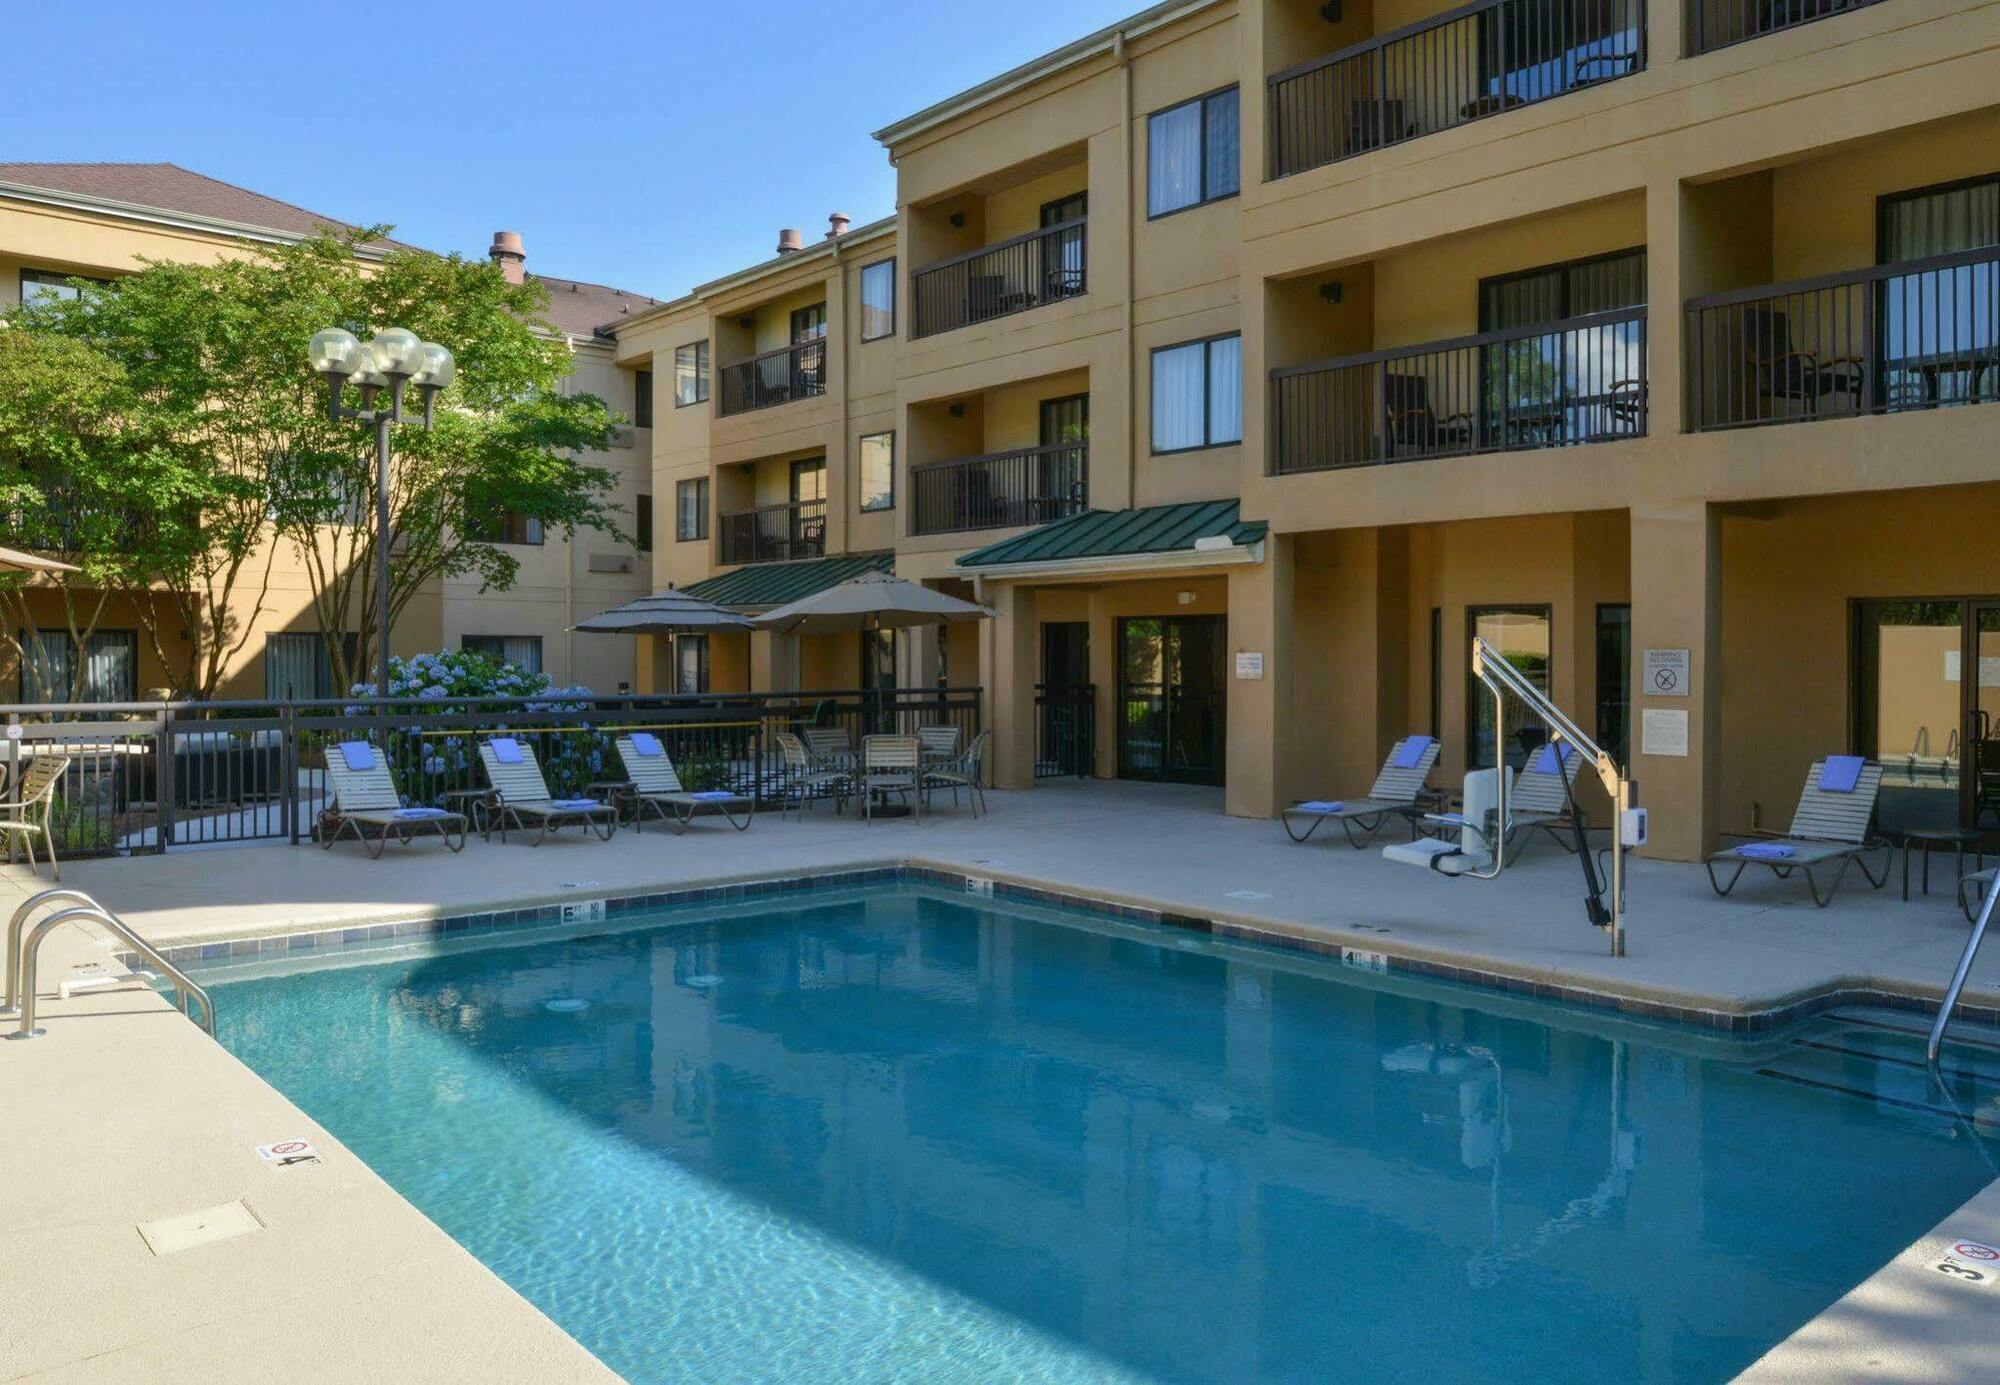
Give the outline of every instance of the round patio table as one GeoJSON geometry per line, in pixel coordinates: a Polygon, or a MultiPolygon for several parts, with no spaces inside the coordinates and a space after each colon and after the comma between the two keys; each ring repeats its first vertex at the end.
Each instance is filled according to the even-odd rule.
{"type": "Polygon", "coordinates": [[[1909,900],[1910,856],[1913,850],[1921,850],[1923,860],[1921,883],[1922,894],[1928,895],[1930,859],[1933,850],[1949,845],[1954,851],[1954,882],[1964,876],[1964,857],[1968,847],[1972,848],[1977,869],[1984,868],[1983,851],[1979,848],[1983,835],[1978,829],[1957,827],[1909,829],[1903,835],[1902,900],[1909,900]]]}

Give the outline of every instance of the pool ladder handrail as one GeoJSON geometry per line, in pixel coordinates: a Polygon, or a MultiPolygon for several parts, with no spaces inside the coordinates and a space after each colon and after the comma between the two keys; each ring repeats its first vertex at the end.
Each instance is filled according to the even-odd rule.
{"type": "Polygon", "coordinates": [[[36,1025],[36,987],[39,945],[58,926],[67,922],[92,922],[109,932],[175,983],[178,1009],[213,1038],[214,1034],[214,1005],[208,993],[126,923],[86,893],[67,887],[42,891],[24,901],[14,912],[7,929],[5,961],[8,968],[8,982],[0,1017],[20,1016],[16,1031],[3,1037],[12,1040],[35,1038],[46,1033],[36,1025]],[[70,905],[42,918],[27,932],[28,922],[40,908],[65,901],[70,905]],[[198,1004],[198,1016],[190,1002],[198,1004]]]}
{"type": "Polygon", "coordinates": [[[1996,901],[2000,899],[2000,880],[1996,880],[1989,885],[1981,908],[1929,1033],[1926,1051],[1927,1063],[1934,1073],[1938,1066],[1942,1042],[1994,912],[1996,901]]]}

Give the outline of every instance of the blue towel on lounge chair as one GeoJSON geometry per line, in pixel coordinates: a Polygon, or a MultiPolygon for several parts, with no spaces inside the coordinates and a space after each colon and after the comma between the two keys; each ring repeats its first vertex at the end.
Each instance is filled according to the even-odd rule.
{"type": "Polygon", "coordinates": [[[1344,809],[1345,805],[1342,801],[1311,800],[1297,803],[1293,810],[1304,813],[1324,815],[1338,813],[1344,809]]]}
{"type": "Polygon", "coordinates": [[[1855,791],[1865,758],[1858,756],[1840,755],[1827,757],[1824,763],[1819,782],[1820,789],[1827,792],[1848,793],[1855,791]]]}
{"type": "Polygon", "coordinates": [[[689,795],[693,799],[703,801],[727,801],[735,799],[739,796],[730,791],[719,790],[695,791],[689,795]]]}
{"type": "Polygon", "coordinates": [[[1426,735],[1412,735],[1406,738],[1401,748],[1392,760],[1395,768],[1405,769],[1418,767],[1433,741],[1433,737],[1426,735]]]}
{"type": "Polygon", "coordinates": [[[552,807],[561,810],[575,810],[580,811],[600,808],[605,805],[596,800],[588,798],[568,798],[552,800],[552,807]]]}
{"type": "Polygon", "coordinates": [[[1738,856],[1756,860],[1778,861],[1790,859],[1796,854],[1796,849],[1789,844],[1773,842],[1752,842],[1738,846],[1734,850],[1738,856]]]}
{"type": "Polygon", "coordinates": [[[420,806],[398,808],[395,813],[398,818],[411,819],[433,819],[454,816],[445,810],[436,807],[420,806]]]}
{"type": "Polygon", "coordinates": [[[355,772],[365,772],[374,768],[375,760],[372,746],[364,741],[346,741],[339,744],[339,749],[348,769],[355,772]]]}
{"type": "Polygon", "coordinates": [[[511,738],[493,738],[488,743],[492,749],[496,760],[503,764],[523,764],[524,760],[522,748],[517,741],[511,738]]]}
{"type": "Polygon", "coordinates": [[[1558,774],[1576,752],[1574,748],[1563,742],[1550,742],[1542,745],[1530,767],[1530,772],[1553,775],[1558,774]]]}
{"type": "Polygon", "coordinates": [[[654,734],[646,732],[633,732],[630,738],[636,751],[640,756],[650,758],[664,755],[662,744],[654,734]]]}

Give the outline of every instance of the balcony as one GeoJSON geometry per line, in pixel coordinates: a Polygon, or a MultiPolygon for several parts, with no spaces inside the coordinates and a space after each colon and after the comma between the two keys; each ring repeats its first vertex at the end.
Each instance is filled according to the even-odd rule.
{"type": "Polygon", "coordinates": [[[1687,301],[1687,366],[1691,431],[1707,431],[2000,401],[2000,247],[1989,247],[1696,298],[1687,301]]]}
{"type": "Polygon", "coordinates": [[[1086,291],[1086,217],[1078,217],[932,264],[913,274],[914,317],[911,336],[922,338],[1079,296],[1086,291]]]}
{"type": "Polygon", "coordinates": [[[1872,5],[1880,0],[1686,0],[1686,52],[1692,56],[1872,5]]]}
{"type": "Polygon", "coordinates": [[[1272,75],[1268,80],[1269,178],[1274,180],[1626,76],[1646,66],[1644,0],[1476,0],[1272,75]]]}
{"type": "Polygon", "coordinates": [[[1597,313],[1562,321],[1350,356],[1271,371],[1271,473],[1278,475],[1396,462],[1604,442],[1642,436],[1647,429],[1646,310],[1639,308],[1597,313]]]}
{"type": "Polygon", "coordinates": [[[719,414],[725,417],[823,395],[826,391],[827,340],[823,335],[719,367],[719,414]]]}
{"type": "Polygon", "coordinates": [[[822,557],[825,553],[826,503],[823,499],[762,506],[753,509],[723,512],[718,515],[721,563],[728,566],[822,557]]]}
{"type": "Polygon", "coordinates": [[[910,468],[914,500],[911,533],[925,535],[1042,524],[1087,510],[1087,443],[1068,443],[923,464],[910,468]]]}

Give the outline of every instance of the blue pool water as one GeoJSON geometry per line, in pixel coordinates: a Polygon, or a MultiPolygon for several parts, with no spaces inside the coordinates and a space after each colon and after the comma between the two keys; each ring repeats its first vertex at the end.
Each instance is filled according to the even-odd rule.
{"type": "MultiPolygon", "coordinates": [[[[1755,1044],[1395,977],[1361,977],[1312,959],[906,885],[766,902],[612,934],[237,978],[213,971],[223,1041],[606,1363],[635,1382],[766,1380],[1720,1380],[1739,1369],[1924,1232],[1993,1176],[1990,1143],[1933,1109],[1894,1018],[1827,1019],[1755,1044]]],[[[2000,1058],[1969,1046],[1954,1052],[1961,1073],[2000,1058]]]]}

